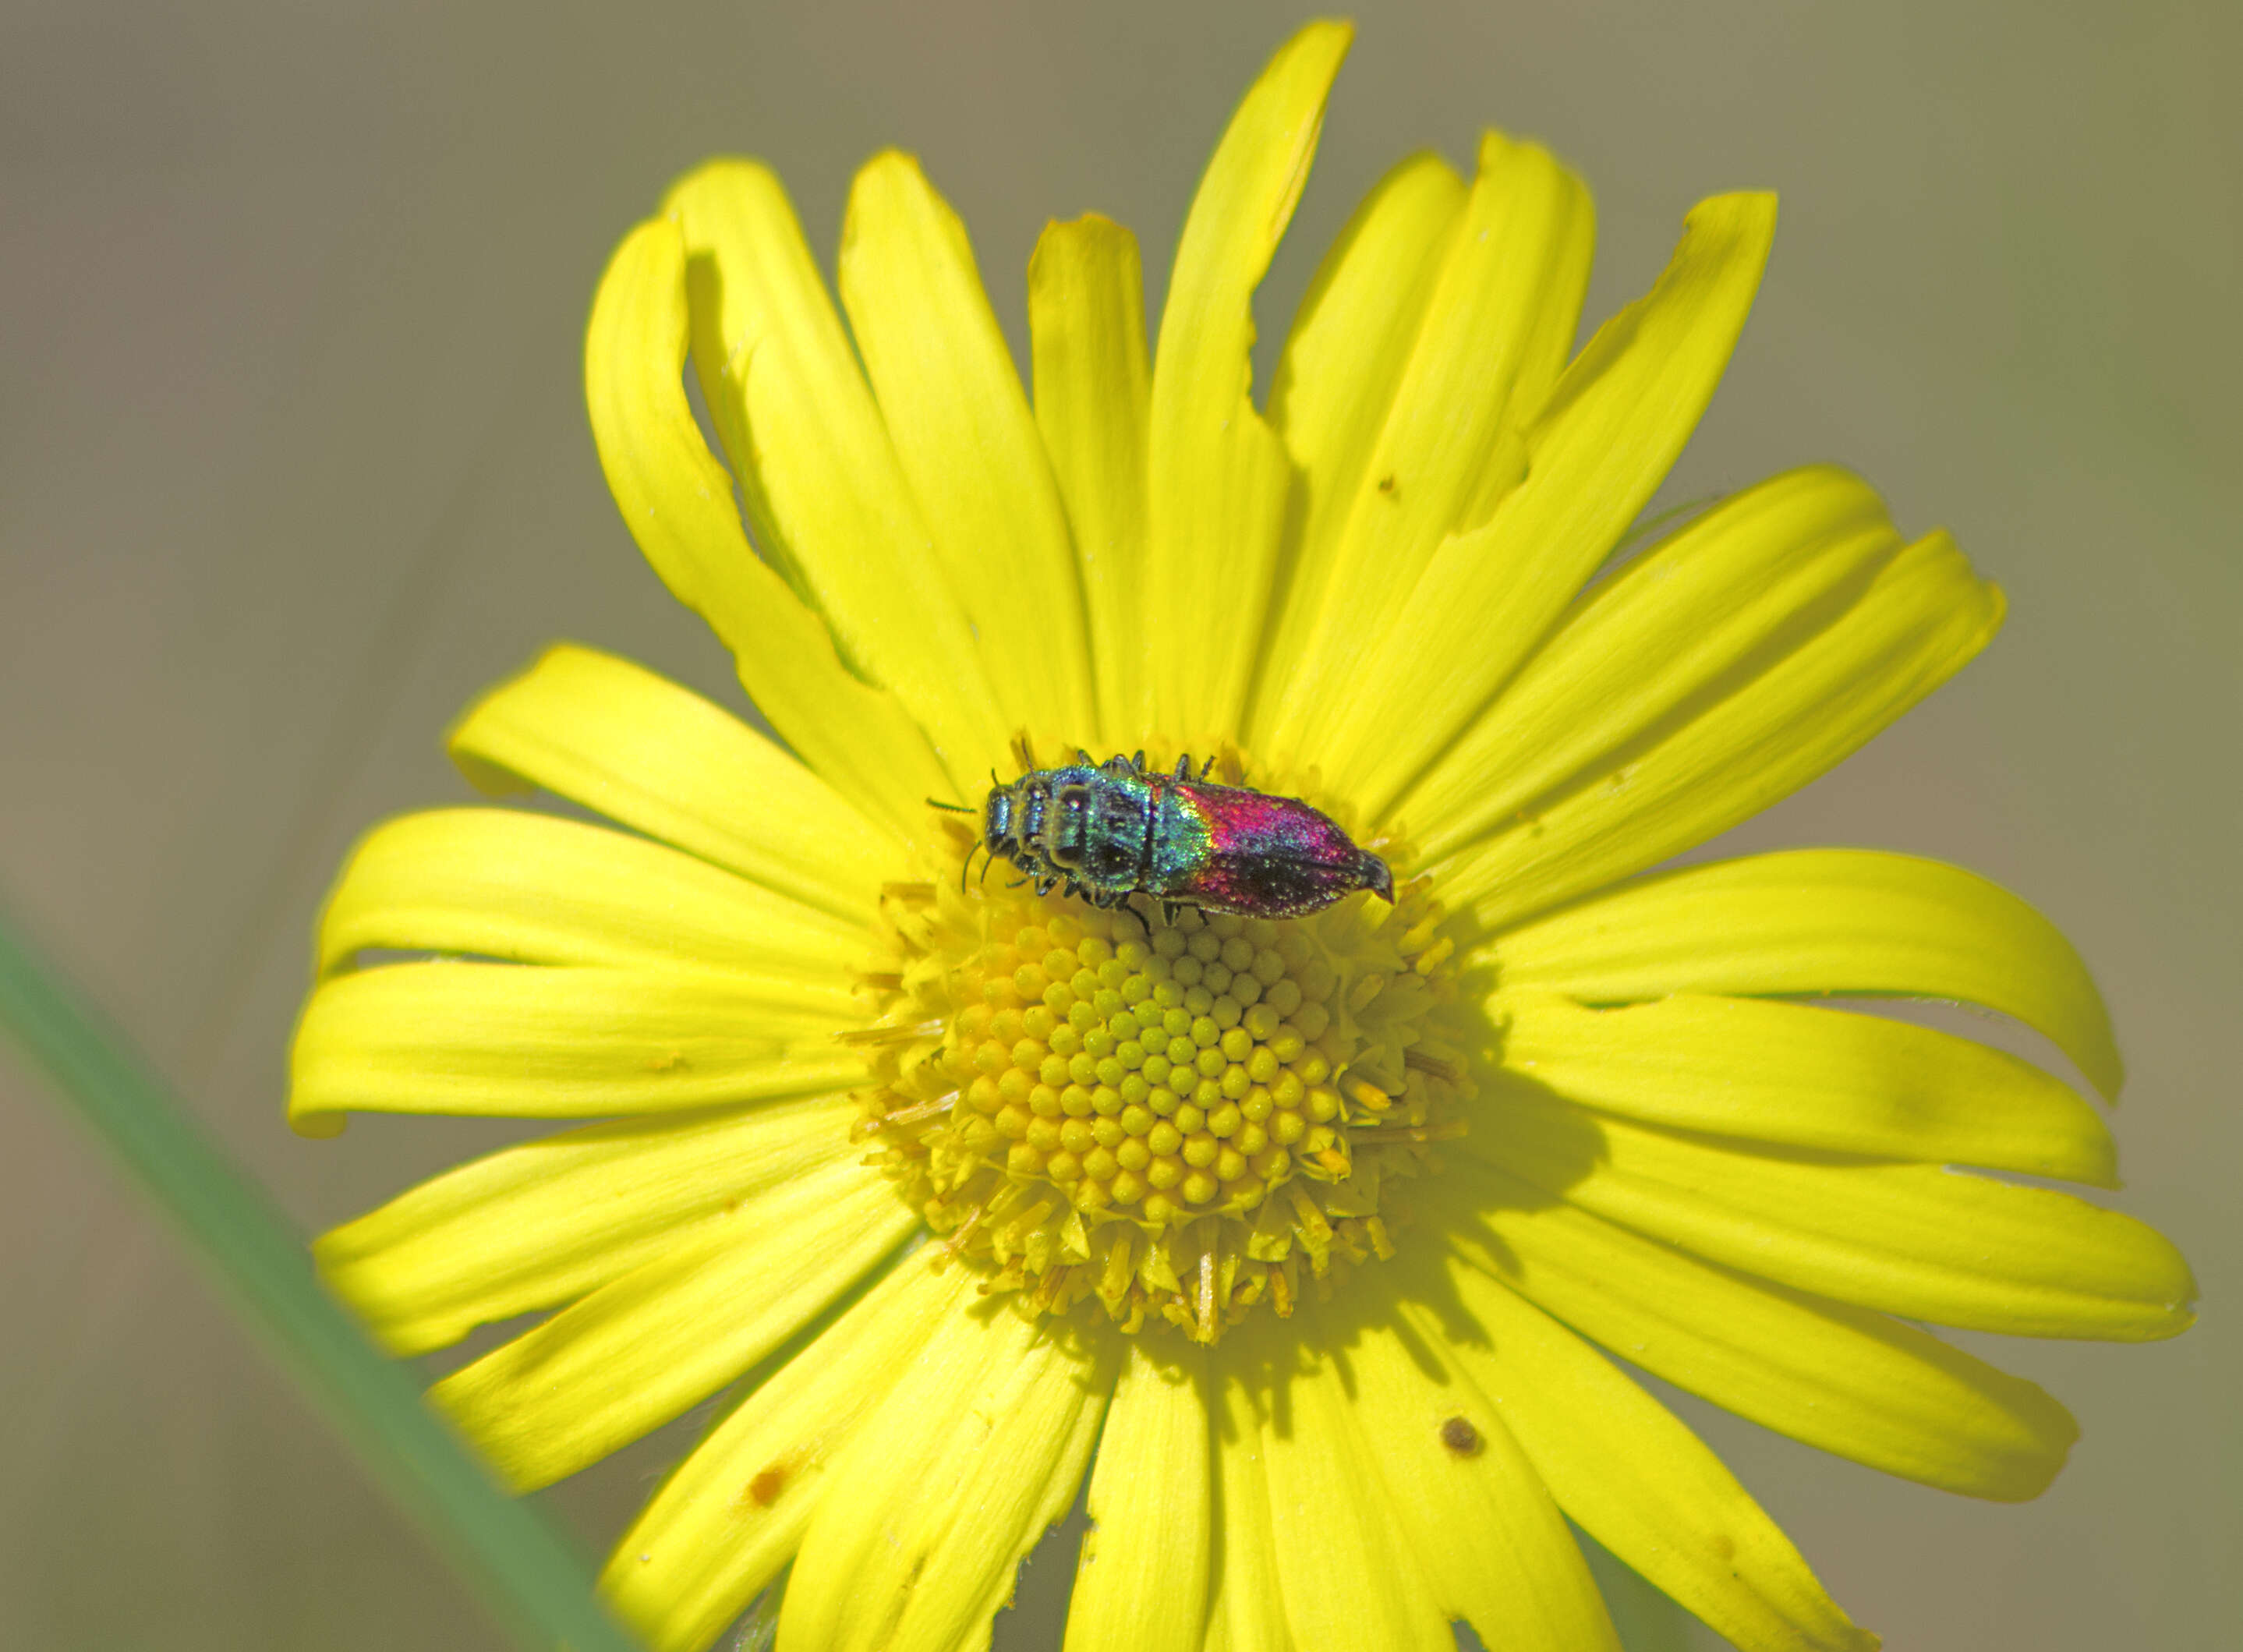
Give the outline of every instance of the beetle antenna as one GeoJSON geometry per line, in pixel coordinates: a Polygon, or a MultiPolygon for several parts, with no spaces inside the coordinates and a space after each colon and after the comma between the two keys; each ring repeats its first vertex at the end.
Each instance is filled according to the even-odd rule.
{"type": "Polygon", "coordinates": [[[927,806],[942,811],[972,815],[979,813],[978,810],[968,806],[947,803],[929,797],[924,799],[927,806]]]}

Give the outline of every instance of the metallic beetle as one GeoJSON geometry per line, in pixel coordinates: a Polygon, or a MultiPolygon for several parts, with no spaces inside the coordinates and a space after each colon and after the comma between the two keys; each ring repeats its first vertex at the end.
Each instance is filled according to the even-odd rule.
{"type": "Polygon", "coordinates": [[[1196,777],[1186,757],[1172,774],[1147,771],[1142,752],[1095,765],[1085,752],[1077,764],[1029,772],[1010,784],[994,785],[982,808],[983,846],[992,856],[1011,861],[1044,893],[1057,887],[1100,907],[1117,907],[1135,893],[1158,900],[1169,915],[1186,904],[1210,912],[1274,919],[1310,914],[1361,888],[1393,901],[1392,873],[1380,857],[1357,846],[1332,819],[1301,800],[1206,781],[1212,760],[1196,777]]]}

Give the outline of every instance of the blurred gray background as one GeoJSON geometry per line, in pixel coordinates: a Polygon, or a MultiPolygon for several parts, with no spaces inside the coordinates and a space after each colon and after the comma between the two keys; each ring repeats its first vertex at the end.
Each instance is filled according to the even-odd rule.
{"type": "MultiPolygon", "coordinates": [[[[996,307],[1020,345],[1025,258],[1043,220],[1097,207],[1136,228],[1155,307],[1189,192],[1236,96],[1301,13],[1276,5],[861,4],[118,6],[8,0],[0,8],[0,888],[309,1230],[346,1217],[496,1136],[450,1123],[363,1120],[340,1143],[298,1142],[280,1123],[284,1054],[321,888],[350,839],[384,813],[465,798],[437,743],[462,702],[556,636],[623,651],[737,703],[720,651],[642,566],[603,492],[579,403],[581,324],[605,253],[681,168],[726,149],[774,161],[829,260],[852,166],[890,142],[913,148],[968,222],[996,307]]],[[[1942,855],[1977,866],[2041,905],[2080,944],[2112,999],[2132,1076],[2119,1120],[2128,1207],[2176,1237],[2202,1277],[2206,1323],[2154,1347],[2011,1344],[1990,1351],[2072,1405],[2085,1436],[2052,1492],[2024,1507],[1988,1507],[1878,1477],[1685,1403],[1856,1615],[1899,1649],[2233,1647],[2243,1613],[2238,1335],[2238,675],[2243,140],[2238,8],[2165,0],[1815,7],[1594,3],[1366,5],[1302,212],[1261,301],[1264,337],[1281,334],[1317,253],[1364,187],[1406,150],[1433,145],[1466,165],[1483,122],[1543,138],[1586,175],[1601,212],[1594,318],[1648,283],[1696,197],[1743,185],[1784,193],[1772,271],[1726,385],[1667,494],[1685,500],[1822,457],[1863,469],[1912,530],[1946,523],[2011,597],[2010,627],[1987,657],[1863,756],[1734,837],[1734,846],[1854,841],[1942,855]]],[[[437,1557],[382,1506],[96,1156],[10,1066],[0,1073],[0,1645],[77,1649],[496,1647],[437,1557]]],[[[677,1450],[677,1430],[549,1495],[596,1552],[677,1450]]],[[[1072,1554],[1035,1561],[1000,1644],[1051,1647],[1072,1554]]]]}

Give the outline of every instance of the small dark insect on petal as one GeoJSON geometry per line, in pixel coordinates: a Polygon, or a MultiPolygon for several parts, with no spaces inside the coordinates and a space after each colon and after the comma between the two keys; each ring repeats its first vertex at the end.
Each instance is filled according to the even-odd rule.
{"type": "Polygon", "coordinates": [[[1459,1457],[1470,1457],[1478,1453],[1483,1444],[1482,1438],[1473,1425],[1462,1415],[1450,1418],[1441,1425],[1438,1432],[1442,1444],[1452,1453],[1459,1457]]]}

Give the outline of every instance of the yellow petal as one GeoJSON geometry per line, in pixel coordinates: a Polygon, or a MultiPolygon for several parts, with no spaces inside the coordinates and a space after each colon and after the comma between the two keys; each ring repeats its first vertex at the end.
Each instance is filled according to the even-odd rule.
{"type": "Polygon", "coordinates": [[[1832,767],[1950,677],[1989,642],[2004,613],[1999,590],[1977,580],[1950,541],[1937,533],[1903,550],[1870,579],[1858,600],[1822,630],[1714,704],[1671,728],[1646,730],[1640,743],[1526,806],[1524,818],[1443,863],[1444,897],[1468,904],[1492,927],[1607,884],[1704,841],[1763,809],[1832,767]]]}
{"type": "Polygon", "coordinates": [[[832,1096],[716,1112],[600,1125],[526,1143],[457,1166],[318,1239],[313,1249],[323,1276],[396,1354],[416,1354],[455,1342],[475,1326],[575,1299],[650,1260],[694,1227],[717,1220],[731,1204],[862,1156],[849,1130],[861,1109],[846,1097],[832,1096]]]}
{"type": "Polygon", "coordinates": [[[318,951],[322,974],[347,967],[361,949],[468,954],[527,963],[684,964],[823,975],[861,966],[870,940],[864,927],[772,893],[698,859],[644,839],[568,819],[514,810],[451,809],[408,815],[379,826],[354,848],[321,914],[318,951]]]}
{"type": "MultiPolygon", "coordinates": [[[[724,710],[640,666],[589,649],[564,644],[551,648],[525,673],[493,689],[471,707],[448,737],[448,750],[472,780],[491,791],[524,783],[552,792],[770,888],[856,922],[870,920],[882,881],[898,877],[908,865],[899,836],[872,824],[824,781],[724,710]]],[[[916,798],[911,830],[924,831],[927,811],[916,798]]]]}
{"type": "Polygon", "coordinates": [[[1482,139],[1478,172],[1382,426],[1377,431],[1321,584],[1297,590],[1313,614],[1296,654],[1282,661],[1285,689],[1256,746],[1307,763],[1324,758],[1318,737],[1341,706],[1366,654],[1386,646],[1386,631],[1442,539],[1462,525],[1477,494],[1508,491],[1523,465],[1522,430],[1547,397],[1572,346],[1593,250],[1594,219],[1586,188],[1543,150],[1490,131],[1482,139]]]}
{"type": "Polygon", "coordinates": [[[1452,1218],[1451,1242],[1465,1259],[1607,1348],[1677,1386],[1803,1442],[1896,1475],[1977,1497],[2016,1501],[2038,1495],[2058,1471],[2078,1431],[2067,1412],[2043,1391],[1897,1321],[1683,1257],[1484,1166],[1459,1158],[1443,1178],[1478,1204],[1474,1216],[1452,1218]]]}
{"type": "Polygon", "coordinates": [[[1213,1373],[1220,1409],[1214,1419],[1217,1516],[1207,1641],[1208,1652],[1297,1652],[1283,1603],[1256,1398],[1236,1361],[1216,1360],[1213,1373]]]}
{"type": "Polygon", "coordinates": [[[834,1041],[833,1030],[864,1019],[843,987],[733,972],[535,967],[434,961],[391,966],[324,981],[307,1001],[292,1049],[289,1123],[302,1135],[335,1134],[348,1110],[557,1118],[654,1112],[837,1090],[864,1081],[862,1058],[834,1041]]]}
{"type": "Polygon", "coordinates": [[[1373,453],[1458,225],[1467,191],[1452,166],[1428,152],[1400,162],[1365,198],[1325,255],[1295,319],[1272,382],[1269,413],[1298,474],[1300,525],[1289,534],[1271,605],[1274,624],[1265,649],[1249,729],[1259,727],[1302,654],[1318,597],[1329,583],[1334,550],[1366,480],[1373,453]]]}
{"type": "Polygon", "coordinates": [[[1768,995],[1883,995],[1957,999],[2011,1015],[2052,1040],[2105,1097],[2115,1096],[2124,1076],[2105,1010],[2082,961],[2054,926],[2019,899],[1975,874],[1934,861],[1869,850],[1795,850],[1703,865],[1642,880],[1506,933],[1495,948],[1504,983],[1539,987],[1595,1004],[1627,1003],[1684,992],[1768,995]]]}
{"type": "Polygon", "coordinates": [[[1089,738],[1095,712],[1081,590],[1060,495],[1006,343],[985,295],[964,226],[911,158],[887,151],[859,171],[850,195],[839,264],[839,288],[886,428],[941,566],[980,641],[982,659],[1007,721],[1054,744],[1089,738]]]}
{"type": "Polygon", "coordinates": [[[921,798],[940,785],[941,773],[920,732],[893,698],[852,677],[837,657],[826,628],[751,550],[732,502],[731,479],[706,449],[680,382],[688,345],[686,246],[675,224],[653,220],[637,228],[613,256],[596,300],[587,341],[586,391],[596,444],[617,508],[649,562],[681,601],[704,616],[734,656],[742,682],[765,717],[817,770],[875,817],[908,827],[921,798]]]}
{"type": "Polygon", "coordinates": [[[1574,1103],[1654,1124],[1757,1141],[1937,1163],[1964,1163],[2116,1187],[2115,1146],[2099,1116],[2069,1087],[2025,1061],[1965,1039],[1886,1018],[1801,1005],[1686,994],[1624,1008],[1589,1009],[1559,995],[1524,988],[1500,995],[1491,1008],[1504,1023],[1504,1069],[1574,1103]]]}
{"type": "Polygon", "coordinates": [[[1344,690],[1342,712],[1315,754],[1336,792],[1354,798],[1367,819],[1378,819],[1406,785],[1471,722],[1539,642],[1654,491],[1696,421],[1727,361],[1758,282],[1774,228],[1774,199],[1764,194],[1716,197],[1694,209],[1673,261],[1648,295],[1606,322],[1563,376],[1525,437],[1526,479],[1504,496],[1487,523],[1445,540],[1387,632],[1344,690]]]}
{"type": "Polygon", "coordinates": [[[1143,657],[1142,584],[1146,559],[1146,461],[1149,398],[1142,273],[1136,240],[1127,229],[1092,213],[1076,220],[1047,224],[1029,261],[1028,295],[1036,421],[1066,507],[1086,599],[1102,746],[1134,746],[1156,726],[1143,657]]]}
{"type": "Polygon", "coordinates": [[[821,1494],[828,1467],[940,1326],[971,1306],[976,1276],[966,1268],[933,1269],[924,1252],[906,1258],[759,1386],[671,1475],[617,1544],[602,1576],[603,1591],[656,1652],[697,1652],[712,1642],[795,1553],[821,1494]]]}
{"type": "Polygon", "coordinates": [[[1241,104],[1204,174],[1185,226],[1162,320],[1151,388],[1148,449],[1149,556],[1139,610],[1157,727],[1185,748],[1235,737],[1270,594],[1290,473],[1283,446],[1250,401],[1251,299],[1296,205],[1314,154],[1326,97],[1352,33],[1344,24],[1312,23],[1280,50],[1241,104]]]}
{"type": "Polygon", "coordinates": [[[517,1489],[533,1489],[578,1471],[679,1414],[738,1378],[794,1335],[905,1239],[918,1224],[887,1178],[859,1163],[842,1159],[817,1172],[780,1178],[642,1264],[436,1384],[429,1397],[462,1427],[517,1489]]]}
{"type": "Polygon", "coordinates": [[[868,681],[892,689],[928,735],[951,775],[964,788],[1001,758],[1008,734],[956,594],[946,583],[892,442],[777,177],[758,163],[729,159],[707,162],[672,186],[664,211],[681,226],[692,268],[693,355],[706,399],[729,445],[760,544],[827,622],[843,660],[868,681]]]}
{"type": "MultiPolygon", "coordinates": [[[[1311,1353],[1303,1366],[1279,1375],[1259,1419],[1272,1535],[1286,1617],[1302,1649],[1353,1647],[1453,1652],[1454,1636],[1398,1521],[1351,1417],[1354,1403],[1337,1361],[1311,1353]]],[[[1298,1339],[1291,1325],[1257,1338],[1282,1360],[1298,1339]]]]}
{"type": "Polygon", "coordinates": [[[1619,753],[1678,725],[1743,686],[1843,611],[1902,544],[1874,490],[1836,467],[1813,466],[1780,475],[1725,502],[1587,593],[1508,689],[1395,805],[1423,856],[1430,860],[1456,851],[1586,774],[1610,772],[1619,753]]]}
{"type": "Polygon", "coordinates": [[[1210,1475],[1208,1379],[1202,1359],[1188,1353],[1178,1363],[1153,1359],[1133,1338],[1100,1438],[1089,1492],[1091,1527],[1084,1541],[1066,1624],[1064,1652],[1198,1652],[1206,1620],[1214,1508],[1210,1475]]]}
{"type": "Polygon", "coordinates": [[[1454,1297],[1455,1318],[1404,1298],[1403,1318],[1443,1358],[1452,1361],[1500,1410],[1509,1431],[1566,1515],[1633,1568],[1716,1630],[1743,1652],[1873,1652],[1877,1638],[1856,1628],[1828,1596],[1787,1536],[1742,1488],[1717,1457],[1669,1411],[1561,1325],[1477,1269],[1453,1261],[1436,1273],[1427,1299],[1454,1297]]]}
{"type": "Polygon", "coordinates": [[[1009,1597],[1018,1563],[1074,1500],[1114,1379],[1112,1342],[1101,1337],[1089,1344],[999,1304],[950,1316],[882,1406],[834,1461],[790,1579],[778,1636],[781,1652],[815,1648],[818,1652],[945,1652],[987,1646],[993,1616],[1009,1597]]]}
{"type": "Polygon", "coordinates": [[[1943,1325],[2017,1335],[2145,1340],[2176,1335],[2192,1323],[2195,1285],[2177,1250],[2145,1224],[2066,1195],[1919,1164],[1895,1164],[1804,1150],[1746,1151],[1511,1094],[1485,1110],[1490,1126],[1463,1143],[1464,1150],[1597,1215],[1716,1262],[1863,1307],[1943,1325]]]}
{"type": "Polygon", "coordinates": [[[1398,1537],[1431,1581],[1436,1601],[1447,1617],[1469,1620],[1485,1644],[1573,1652],[1619,1646],[1610,1618],[1584,1560],[1548,1492],[1506,1427],[1503,1408],[1453,1365],[1430,1372],[1423,1362],[1425,1346],[1413,1336],[1409,1345],[1387,1325],[1368,1328],[1348,1346],[1344,1359],[1355,1398],[1350,1414],[1383,1481],[1398,1537]]]}

